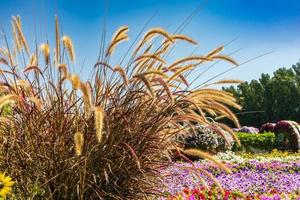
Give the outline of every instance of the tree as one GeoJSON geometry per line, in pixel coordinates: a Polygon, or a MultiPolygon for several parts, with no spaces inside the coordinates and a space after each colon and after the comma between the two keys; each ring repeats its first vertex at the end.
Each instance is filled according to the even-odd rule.
{"type": "Polygon", "coordinates": [[[276,122],[283,119],[298,121],[300,121],[300,61],[291,68],[280,68],[274,72],[272,77],[268,74],[262,74],[259,80],[253,80],[249,82],[244,82],[235,87],[231,86],[227,88],[223,88],[224,90],[232,93],[237,99],[237,100],[243,107],[242,111],[236,111],[242,125],[253,126],[260,127],[263,123],[270,122],[276,122]]]}

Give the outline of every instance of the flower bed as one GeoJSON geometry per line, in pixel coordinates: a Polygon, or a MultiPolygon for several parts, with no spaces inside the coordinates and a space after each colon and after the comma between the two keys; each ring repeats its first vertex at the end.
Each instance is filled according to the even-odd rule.
{"type": "MultiPolygon", "coordinates": [[[[232,172],[232,174],[227,174],[217,167],[214,163],[205,161],[194,162],[194,166],[197,168],[205,169],[214,175],[222,186],[227,192],[227,196],[212,189],[206,189],[214,191],[215,194],[214,199],[225,199],[229,198],[228,194],[234,195],[233,199],[297,199],[300,195],[300,161],[298,156],[294,155],[288,159],[289,155],[281,159],[275,158],[274,159],[270,156],[265,159],[255,160],[253,157],[249,158],[241,156],[237,156],[231,152],[229,155],[217,155],[216,158],[219,159],[223,158],[225,164],[232,172]]],[[[164,194],[171,196],[170,199],[212,199],[206,195],[213,192],[199,190],[203,185],[197,174],[186,168],[192,165],[188,163],[174,163],[174,165],[161,171],[167,176],[164,180],[166,186],[163,190],[164,194]],[[200,192],[198,196],[192,195],[197,193],[196,190],[200,192]],[[193,198],[186,198],[190,195],[193,198]]],[[[215,186],[215,183],[211,179],[206,177],[205,180],[210,188],[215,186]]],[[[205,177],[204,174],[200,174],[200,177],[205,177]]]]}

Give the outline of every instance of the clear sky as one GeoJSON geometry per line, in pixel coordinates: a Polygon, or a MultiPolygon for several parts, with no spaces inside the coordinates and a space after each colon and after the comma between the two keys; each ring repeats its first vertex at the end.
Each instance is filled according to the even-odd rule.
{"type": "MultiPolygon", "coordinates": [[[[225,48],[227,54],[241,48],[241,50],[232,56],[240,63],[246,60],[271,51],[274,52],[244,65],[219,78],[238,78],[244,80],[249,80],[259,77],[261,73],[271,73],[280,67],[289,67],[299,61],[300,55],[300,0],[194,0],[76,0],[1,0],[0,13],[0,24],[8,31],[10,27],[10,20],[12,15],[21,15],[25,35],[30,39],[34,38],[35,30],[40,41],[53,40],[54,24],[54,15],[57,14],[63,27],[64,34],[70,35],[74,42],[77,58],[76,65],[83,65],[88,69],[97,59],[103,19],[106,18],[106,27],[108,35],[122,25],[129,25],[131,30],[129,34],[133,39],[153,14],[158,12],[147,27],[163,27],[172,33],[198,6],[202,7],[182,32],[198,40],[200,46],[196,53],[203,54],[221,44],[225,44],[235,38],[238,38],[225,48]]],[[[210,70],[202,80],[208,79],[212,76],[229,68],[230,64],[220,63],[210,70]]],[[[169,59],[175,59],[180,55],[185,55],[194,49],[189,46],[181,46],[175,54],[171,55],[169,59]]],[[[122,53],[122,49],[117,52],[122,53]]]]}

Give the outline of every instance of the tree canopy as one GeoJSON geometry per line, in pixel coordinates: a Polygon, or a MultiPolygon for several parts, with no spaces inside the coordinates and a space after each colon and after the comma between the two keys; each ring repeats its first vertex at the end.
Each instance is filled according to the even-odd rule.
{"type": "Polygon", "coordinates": [[[272,77],[268,74],[262,74],[259,80],[253,80],[249,82],[243,82],[236,87],[232,86],[222,89],[232,93],[236,97],[239,104],[243,107],[241,111],[235,111],[242,125],[253,126],[260,127],[263,123],[270,122],[276,122],[283,119],[292,120],[299,122],[300,120],[300,61],[290,68],[280,68],[274,72],[272,77]]]}

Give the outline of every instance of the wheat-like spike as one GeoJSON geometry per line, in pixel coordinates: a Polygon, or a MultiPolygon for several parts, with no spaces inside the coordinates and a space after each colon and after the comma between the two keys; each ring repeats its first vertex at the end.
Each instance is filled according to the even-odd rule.
{"type": "Polygon", "coordinates": [[[168,68],[170,70],[177,66],[178,65],[186,62],[195,61],[211,61],[212,59],[208,57],[202,56],[189,56],[191,57],[186,57],[182,59],[180,59],[171,64],[168,68]]]}
{"type": "Polygon", "coordinates": [[[168,41],[170,40],[166,40],[162,45],[160,49],[157,51],[156,50],[156,55],[161,56],[163,54],[168,52],[169,48],[170,48],[172,43],[170,42],[168,41]]]}
{"type": "Polygon", "coordinates": [[[142,55],[137,58],[136,58],[134,62],[142,61],[146,59],[148,60],[149,59],[153,59],[162,63],[165,63],[165,61],[161,58],[156,55],[157,54],[144,54],[142,55]]]}
{"type": "Polygon", "coordinates": [[[237,66],[239,66],[239,64],[231,58],[229,56],[223,55],[212,55],[214,56],[210,56],[209,58],[214,59],[219,59],[224,60],[233,64],[237,66]]]}
{"type": "Polygon", "coordinates": [[[207,105],[203,105],[203,109],[207,109],[206,108],[214,110],[216,112],[221,114],[222,115],[224,114],[225,115],[231,120],[232,120],[234,124],[238,127],[240,127],[240,126],[239,122],[237,118],[232,112],[232,111],[222,104],[219,103],[214,101],[209,101],[207,105]]]}
{"type": "Polygon", "coordinates": [[[41,75],[43,74],[41,70],[38,66],[30,66],[26,67],[23,71],[24,73],[32,70],[38,71],[41,75]]]}
{"type": "Polygon", "coordinates": [[[91,110],[91,99],[89,90],[86,84],[82,82],[80,84],[80,90],[81,90],[83,94],[83,98],[85,111],[88,115],[89,114],[91,110]]]}
{"type": "Polygon", "coordinates": [[[29,48],[24,35],[22,29],[21,20],[19,16],[16,17],[18,18],[14,17],[13,18],[13,19],[18,35],[20,43],[24,47],[27,54],[29,55],[30,53],[29,48]]]}
{"type": "Polygon", "coordinates": [[[82,133],[80,132],[76,132],[74,135],[75,151],[76,155],[78,156],[82,155],[82,152],[84,144],[84,137],[82,133]]]}
{"type": "Polygon", "coordinates": [[[67,50],[70,60],[74,63],[75,61],[75,55],[74,46],[72,41],[70,37],[65,35],[65,36],[62,37],[62,40],[64,48],[67,50]]]}
{"type": "Polygon", "coordinates": [[[56,63],[60,63],[60,40],[59,27],[58,16],[55,16],[55,36],[56,48],[55,53],[56,63]]]}
{"type": "Polygon", "coordinates": [[[209,155],[209,154],[197,149],[186,149],[182,151],[185,154],[190,156],[194,156],[209,160],[213,162],[219,167],[228,173],[232,173],[231,170],[222,163],[214,158],[213,156],[209,155]]]}
{"type": "Polygon", "coordinates": [[[10,53],[7,49],[4,49],[0,48],[0,53],[3,57],[2,59],[1,57],[1,62],[2,62],[7,65],[8,65],[7,59],[9,59],[11,66],[14,66],[14,61],[11,54],[10,53]]]}
{"type": "Polygon", "coordinates": [[[157,34],[160,35],[164,36],[166,38],[171,42],[173,43],[174,42],[171,35],[166,31],[162,28],[157,27],[157,28],[150,29],[145,35],[144,38],[145,42],[146,41],[153,37],[153,36],[157,34]]]}
{"type": "Polygon", "coordinates": [[[174,40],[182,40],[188,42],[192,44],[197,45],[197,42],[191,38],[185,35],[179,34],[175,34],[177,35],[173,35],[172,38],[174,40]]]}
{"type": "Polygon", "coordinates": [[[11,24],[12,25],[12,29],[13,37],[14,42],[18,51],[19,53],[20,51],[22,47],[22,46],[17,34],[15,22],[13,20],[11,24]]]}
{"type": "Polygon", "coordinates": [[[44,56],[45,63],[48,64],[49,64],[50,60],[50,49],[48,44],[43,43],[43,44],[40,45],[40,49],[44,56]]]}
{"type": "Polygon", "coordinates": [[[156,96],[155,95],[154,91],[153,90],[152,86],[148,79],[142,74],[138,74],[134,76],[136,77],[134,78],[138,78],[137,79],[142,81],[150,92],[152,97],[156,96]]]}
{"type": "Polygon", "coordinates": [[[30,58],[30,63],[29,61],[30,66],[37,66],[37,59],[36,54],[32,54],[30,58]]]}
{"type": "Polygon", "coordinates": [[[156,34],[161,35],[165,37],[167,39],[172,43],[174,43],[174,42],[171,35],[164,30],[165,29],[159,28],[152,28],[154,29],[150,29],[144,36],[140,43],[135,50],[133,54],[135,55],[142,47],[145,43],[155,36],[156,34]]]}
{"type": "Polygon", "coordinates": [[[78,90],[76,89],[80,89],[81,84],[80,77],[78,75],[74,74],[70,76],[70,80],[72,84],[73,89],[78,90]]]}
{"type": "Polygon", "coordinates": [[[192,99],[193,99],[199,102],[207,100],[212,100],[228,105],[233,107],[239,110],[241,109],[241,106],[238,104],[237,104],[235,99],[231,97],[227,98],[223,96],[225,95],[220,95],[208,92],[206,93],[201,93],[196,95],[191,94],[191,96],[187,96],[187,98],[192,99]]]}
{"type": "Polygon", "coordinates": [[[212,85],[227,84],[239,84],[243,82],[243,81],[235,79],[223,79],[225,80],[220,80],[212,83],[206,84],[202,87],[204,88],[212,85]]]}
{"type": "Polygon", "coordinates": [[[171,92],[169,87],[167,83],[161,78],[155,78],[151,80],[153,81],[151,82],[157,82],[161,84],[159,85],[162,85],[167,94],[171,101],[172,104],[174,100],[173,97],[172,92],[171,92]]]}
{"type": "MultiPolygon", "coordinates": [[[[180,82],[184,83],[186,86],[189,86],[189,82],[187,80],[184,75],[180,74],[178,76],[180,80],[179,80],[176,78],[174,79],[177,80],[180,82]]],[[[175,69],[174,67],[173,69],[169,70],[175,73],[176,73],[177,69],[181,69],[179,68],[175,69]]],[[[170,69],[164,68],[163,69],[164,72],[170,71],[168,70],[170,69]]],[[[174,87],[178,87],[178,85],[177,85],[174,87]]]]}
{"type": "Polygon", "coordinates": [[[161,71],[155,70],[150,70],[146,71],[142,73],[135,74],[133,77],[143,76],[146,77],[148,75],[158,75],[162,77],[167,78],[166,74],[161,71]]]}
{"type": "Polygon", "coordinates": [[[129,27],[127,26],[121,26],[121,28],[120,26],[118,30],[117,30],[112,38],[112,43],[115,39],[116,40],[120,37],[128,34],[126,33],[129,31],[129,27]]]}
{"type": "Polygon", "coordinates": [[[219,52],[223,51],[224,47],[222,44],[221,46],[216,48],[207,54],[207,57],[210,57],[214,55],[219,53],[219,52]]]}
{"type": "Polygon", "coordinates": [[[4,63],[3,64],[8,66],[9,65],[6,59],[4,58],[0,58],[0,63],[4,63]]]}
{"type": "Polygon", "coordinates": [[[117,66],[112,70],[115,72],[119,72],[119,73],[123,79],[124,84],[127,86],[129,85],[129,81],[125,71],[124,70],[124,69],[119,66],[117,66]]]}
{"type": "Polygon", "coordinates": [[[65,79],[68,77],[67,66],[66,64],[59,64],[58,67],[59,70],[62,75],[62,77],[60,78],[65,79]]]}
{"type": "Polygon", "coordinates": [[[189,66],[186,66],[176,71],[167,81],[168,83],[175,79],[176,78],[180,75],[182,75],[182,73],[183,73],[194,68],[196,66],[192,65],[187,65],[189,66]]]}
{"type": "Polygon", "coordinates": [[[109,65],[109,64],[105,62],[100,61],[98,62],[94,65],[94,69],[95,68],[99,66],[103,66],[109,68],[111,70],[113,70],[113,67],[109,65]]]}
{"type": "Polygon", "coordinates": [[[17,95],[4,95],[6,96],[1,96],[0,99],[0,108],[1,108],[6,105],[12,103],[17,102],[15,101],[20,101],[20,97],[17,95]]]}
{"type": "Polygon", "coordinates": [[[117,45],[118,44],[123,41],[126,41],[130,38],[126,35],[120,35],[119,37],[112,41],[107,49],[106,54],[106,56],[108,56],[112,54],[117,45]]]}
{"type": "Polygon", "coordinates": [[[219,95],[226,98],[231,99],[234,101],[235,99],[231,93],[225,91],[214,89],[208,88],[204,88],[206,89],[201,89],[195,90],[192,92],[191,93],[191,97],[196,96],[202,94],[212,94],[219,95]]]}
{"type": "Polygon", "coordinates": [[[94,115],[95,123],[96,135],[99,143],[101,143],[102,142],[103,130],[104,113],[104,111],[102,107],[98,106],[96,107],[95,108],[95,117],[94,115]]]}
{"type": "MultiPolygon", "coordinates": [[[[242,108],[240,105],[235,102],[230,100],[226,98],[220,97],[215,97],[217,98],[212,98],[213,100],[229,106],[234,108],[238,110],[241,110],[242,108]]],[[[208,100],[210,95],[207,95],[207,96],[203,98],[208,100]]]]}
{"type": "Polygon", "coordinates": [[[34,103],[36,107],[38,110],[42,110],[42,103],[40,99],[36,97],[32,96],[33,97],[28,97],[28,100],[34,103]]]}
{"type": "Polygon", "coordinates": [[[194,114],[181,114],[173,117],[173,121],[186,121],[199,122],[201,124],[205,121],[202,118],[202,116],[194,114]]]}

